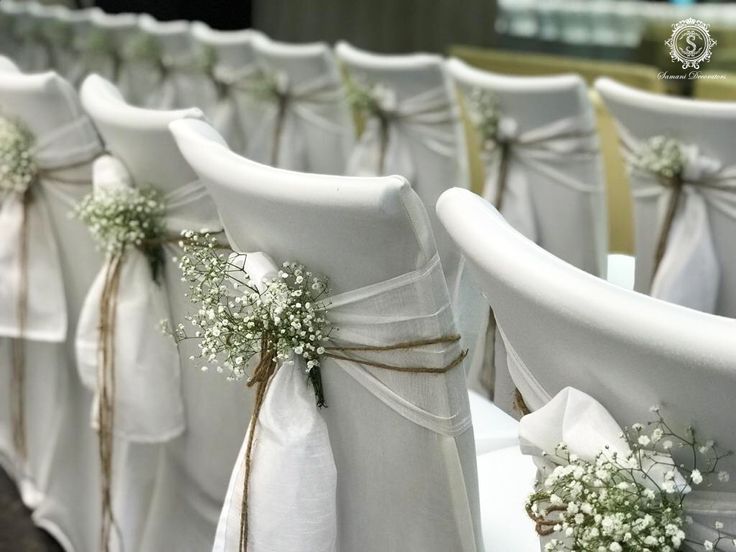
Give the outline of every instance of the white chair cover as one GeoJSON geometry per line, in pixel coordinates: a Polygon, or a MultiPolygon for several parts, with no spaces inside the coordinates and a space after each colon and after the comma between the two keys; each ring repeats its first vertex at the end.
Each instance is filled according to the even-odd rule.
{"type": "Polygon", "coordinates": [[[261,35],[252,40],[258,68],[269,78],[276,78],[287,98],[284,113],[280,113],[278,100],[274,95],[257,99],[265,115],[254,131],[245,153],[248,158],[282,168],[324,174],[343,174],[354,138],[353,119],[347,106],[339,70],[330,47],[325,43],[303,44],[289,44],[272,41],[261,35]]]}
{"type": "MultiPolygon", "coordinates": [[[[500,114],[499,129],[501,139],[508,141],[510,150],[502,212],[507,221],[522,234],[564,260],[595,275],[605,276],[607,248],[607,223],[604,180],[594,117],[584,81],[576,76],[530,77],[513,77],[495,74],[473,68],[458,59],[450,59],[447,68],[465,95],[476,89],[491,94],[498,102],[500,114]]],[[[486,177],[483,197],[492,203],[498,184],[500,155],[496,151],[483,155],[486,177]]]]}
{"type": "MultiPolygon", "coordinates": [[[[207,550],[211,548],[229,477],[251,409],[251,400],[241,387],[214,373],[202,374],[200,361],[188,359],[197,352],[197,347],[191,340],[179,344],[181,395],[183,399],[185,432],[165,444],[144,446],[115,441],[115,455],[120,457],[114,477],[117,516],[131,509],[131,515],[123,529],[125,550],[156,552],[163,550],[207,550]]],[[[196,175],[182,158],[167,127],[170,121],[181,118],[204,118],[200,110],[158,111],[136,108],[126,104],[111,84],[93,75],[85,81],[81,94],[85,107],[95,121],[111,153],[123,162],[135,182],[151,185],[165,195],[186,191],[187,183],[196,181],[196,175]]],[[[165,246],[164,288],[168,296],[172,323],[182,322],[195,308],[185,296],[187,288],[175,263],[169,261],[182,253],[175,242],[165,246]]],[[[220,230],[221,226],[213,203],[205,196],[185,203],[167,220],[172,231],[184,228],[220,230]]],[[[81,423],[88,424],[89,411],[81,423]]]]}
{"type": "Polygon", "coordinates": [[[662,97],[637,91],[606,79],[600,79],[595,85],[619,124],[619,134],[629,166],[630,179],[635,207],[636,269],[635,288],[659,298],[703,311],[731,316],[736,315],[736,298],[734,248],[731,237],[736,229],[736,168],[733,164],[731,148],[726,145],[733,140],[736,109],[733,105],[707,102],[695,102],[662,97]],[[648,139],[660,134],[676,139],[684,149],[685,159],[683,192],[667,240],[666,249],[658,270],[654,275],[654,251],[661,232],[671,191],[652,174],[632,166],[633,157],[642,150],[648,139]]]}
{"type": "MultiPolygon", "coordinates": [[[[173,109],[198,105],[202,95],[199,89],[202,87],[203,76],[196,64],[189,22],[181,20],[176,21],[160,22],[149,16],[143,14],[139,20],[140,31],[147,34],[159,45],[161,58],[156,65],[148,64],[149,89],[137,101],[155,109],[173,109]]],[[[138,75],[139,80],[144,76],[138,75]]]]}
{"type": "Polygon", "coordinates": [[[197,55],[213,57],[210,77],[203,87],[201,104],[208,118],[234,151],[245,154],[249,136],[260,126],[263,115],[261,107],[251,96],[243,90],[251,79],[258,74],[252,42],[260,33],[251,29],[236,31],[217,31],[200,22],[194,22],[191,27],[197,55]]]}
{"type": "MultiPolygon", "coordinates": [[[[96,535],[85,534],[85,527],[96,523],[96,494],[94,484],[96,476],[95,436],[86,423],[91,400],[80,384],[74,367],[73,350],[69,345],[27,342],[25,392],[28,462],[24,467],[10,445],[6,404],[10,404],[8,390],[9,345],[7,340],[0,340],[2,382],[0,386],[0,461],[20,487],[23,500],[32,509],[34,522],[51,532],[66,550],[94,550],[97,544],[96,535]]],[[[100,150],[101,146],[97,133],[89,123],[81,123],[84,115],[72,86],[53,73],[26,75],[1,72],[0,77],[0,102],[3,112],[22,119],[37,137],[59,137],[50,140],[43,149],[44,157],[59,166],[82,159],[75,154],[86,150],[88,155],[100,150]]],[[[73,335],[80,306],[100,262],[86,229],[80,222],[69,217],[70,210],[90,190],[91,172],[89,162],[54,174],[59,178],[41,178],[37,202],[45,206],[46,223],[53,229],[62,273],[60,277],[64,287],[68,334],[73,335]]],[[[41,269],[48,274],[46,284],[51,289],[56,283],[49,269],[50,264],[41,269]]]]}
{"type": "MultiPolygon", "coordinates": [[[[702,434],[711,436],[726,450],[732,450],[736,444],[728,413],[736,385],[736,347],[729,337],[736,329],[736,321],[697,312],[631,292],[580,272],[530,242],[508,226],[487,202],[461,189],[445,193],[438,204],[438,214],[465,254],[468,263],[493,308],[504,340],[511,376],[532,412],[546,404],[558,392],[569,385],[603,399],[612,416],[623,426],[649,419],[649,406],[660,405],[667,410],[668,423],[682,428],[692,423],[702,434]]],[[[735,485],[733,480],[703,498],[712,499],[709,510],[704,501],[698,504],[697,523],[706,526],[721,518],[729,532],[735,532],[732,504],[735,485]]],[[[736,466],[736,459],[728,457],[721,468],[732,472],[736,466]]],[[[678,462],[687,461],[676,451],[673,455],[678,462]]]]}
{"type": "MultiPolygon", "coordinates": [[[[122,263],[119,288],[115,297],[116,308],[113,341],[115,380],[115,417],[113,434],[123,440],[151,443],[169,441],[184,432],[184,419],[179,370],[179,353],[173,340],[160,331],[162,321],[169,321],[169,307],[165,289],[153,278],[148,260],[143,252],[133,248],[125,253],[122,263]]],[[[92,426],[99,431],[99,370],[100,316],[103,291],[111,260],[108,256],[91,287],[81,310],[76,337],[76,350],[79,373],[83,384],[95,394],[91,416],[92,426]]],[[[97,160],[94,167],[94,194],[121,188],[133,188],[135,184],[120,161],[109,155],[97,160]]],[[[176,236],[184,229],[171,225],[179,210],[204,197],[203,188],[199,181],[170,192],[162,198],[167,210],[167,231],[176,236]]]]}
{"type": "MultiPolygon", "coordinates": [[[[427,218],[419,200],[402,178],[363,179],[314,175],[275,170],[240,158],[228,150],[211,128],[200,123],[178,122],[171,126],[184,154],[211,190],[233,247],[240,250],[264,250],[278,260],[296,260],[329,277],[332,290],[328,315],[339,329],[339,342],[376,344],[455,333],[448,295],[427,218]]],[[[374,551],[411,550],[481,550],[471,426],[462,368],[442,374],[402,374],[325,357],[322,372],[328,407],[319,413],[326,421],[337,472],[337,549],[374,551]]],[[[387,361],[401,365],[422,364],[440,368],[460,352],[456,343],[396,352],[387,361]]],[[[291,519],[267,517],[287,534],[291,519]]],[[[232,486],[237,486],[237,464],[232,486]]]]}

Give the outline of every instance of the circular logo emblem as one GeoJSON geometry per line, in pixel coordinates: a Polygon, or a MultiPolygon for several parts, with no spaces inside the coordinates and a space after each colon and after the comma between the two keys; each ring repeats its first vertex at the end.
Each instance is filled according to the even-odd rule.
{"type": "Polygon", "coordinates": [[[699,69],[701,63],[709,61],[711,56],[711,50],[717,43],[709,34],[709,25],[699,20],[692,18],[688,18],[672,25],[673,30],[670,38],[664,42],[670,50],[672,61],[682,63],[682,69],[692,68],[699,69]]]}

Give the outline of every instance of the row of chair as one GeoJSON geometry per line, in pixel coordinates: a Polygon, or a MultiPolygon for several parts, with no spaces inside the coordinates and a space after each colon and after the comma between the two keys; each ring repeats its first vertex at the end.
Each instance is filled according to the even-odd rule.
{"type": "MultiPolygon", "coordinates": [[[[221,220],[232,247],[241,251],[264,251],[277,260],[297,260],[329,276],[335,293],[375,290],[375,282],[414,282],[426,273],[436,252],[427,210],[406,179],[399,177],[355,178],[279,170],[235,155],[197,109],[170,111],[142,109],[127,104],[112,84],[92,75],[81,86],[81,105],[72,87],[55,73],[22,75],[6,60],[0,78],[0,102],[5,112],[23,120],[39,138],[56,134],[89,113],[107,149],[124,165],[114,166],[104,157],[93,166],[95,185],[126,181],[169,193],[200,178],[210,197],[190,203],[180,220],[216,228],[221,220]]],[[[466,190],[455,189],[443,192],[436,206],[439,220],[465,258],[474,280],[491,303],[502,337],[512,379],[530,409],[537,409],[568,384],[600,398],[622,424],[645,419],[650,405],[665,404],[673,422],[696,423],[727,448],[735,446],[728,415],[736,354],[730,342],[735,322],[671,305],[626,291],[568,265],[515,232],[486,201],[466,190]]],[[[439,435],[405,422],[341,370],[324,371],[332,402],[324,412],[336,456],[340,513],[339,541],[345,549],[384,552],[388,550],[538,550],[537,538],[523,508],[535,468],[518,450],[515,423],[487,402],[474,409],[475,446],[466,433],[439,435]]],[[[181,387],[187,429],[166,442],[142,444],[121,439],[115,443],[114,506],[125,550],[201,550],[210,548],[230,472],[245,429],[250,400],[242,388],[213,373],[203,374],[186,346],[181,350],[181,387]]],[[[3,422],[3,464],[19,480],[36,522],[50,530],[68,551],[97,550],[99,521],[96,440],[88,425],[92,395],[77,379],[73,349],[67,342],[29,345],[27,388],[30,467],[19,474],[3,422]]],[[[68,217],[69,208],[91,188],[42,178],[40,195],[58,237],[72,336],[77,315],[101,262],[82,224],[68,217]]],[[[652,122],[651,97],[604,81],[598,87],[635,132],[652,122]]],[[[176,268],[167,260],[165,285],[174,320],[180,320],[189,309],[176,268]]],[[[440,273],[434,284],[410,301],[389,303],[400,311],[431,298],[430,312],[450,299],[440,273]]],[[[63,142],[43,141],[49,147],[71,151],[100,139],[78,124],[63,142]]],[[[439,385],[444,402],[465,392],[465,381],[450,377],[439,385]]],[[[389,302],[375,305],[372,319],[385,319],[389,302]]],[[[437,381],[419,386],[425,391],[437,391],[437,381]]],[[[566,80],[545,80],[551,91],[566,80]]],[[[89,179],[92,166],[76,168],[89,179]]],[[[678,110],[687,104],[681,100],[667,107],[678,110]]],[[[684,127],[693,125],[694,117],[685,115],[684,127]]]]}

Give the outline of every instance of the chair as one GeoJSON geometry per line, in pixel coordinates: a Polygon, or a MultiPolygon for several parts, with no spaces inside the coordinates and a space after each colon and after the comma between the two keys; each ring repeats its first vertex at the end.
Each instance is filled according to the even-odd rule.
{"type": "MultiPolygon", "coordinates": [[[[709,191],[708,187],[696,187],[693,192],[686,191],[687,201],[679,202],[666,241],[665,257],[661,259],[664,272],[657,274],[658,286],[653,290],[664,298],[722,315],[733,317],[736,313],[736,262],[730,237],[734,231],[734,214],[729,202],[733,202],[733,191],[709,191]],[[684,233],[677,234],[678,220],[691,221],[684,233]],[[673,252],[667,257],[666,250],[673,252]],[[695,260],[694,254],[702,255],[695,260]]],[[[708,178],[708,168],[700,177],[692,172],[704,163],[720,164],[720,176],[714,175],[728,188],[733,179],[728,176],[733,154],[729,145],[733,137],[733,122],[736,117],[736,106],[732,104],[670,98],[635,90],[609,79],[601,79],[596,82],[596,89],[617,122],[621,139],[630,159],[654,136],[661,135],[675,139],[684,146],[698,148],[695,158],[686,163],[691,179],[708,178]]],[[[636,274],[635,289],[649,294],[652,290],[658,245],[663,242],[665,200],[674,197],[655,184],[653,188],[650,175],[635,169],[630,175],[635,211],[636,274]]]]}
{"type": "Polygon", "coordinates": [[[125,97],[129,97],[135,93],[135,78],[131,72],[130,66],[126,61],[124,57],[127,42],[135,35],[138,27],[138,15],[130,13],[110,14],[97,10],[92,12],[91,19],[93,27],[86,35],[81,54],[85,57],[86,74],[97,73],[115,83],[119,88],[125,97]]]}
{"type": "MultiPolygon", "coordinates": [[[[650,406],[660,405],[674,428],[683,428],[692,423],[702,435],[712,436],[723,450],[733,450],[736,444],[729,413],[736,384],[736,347],[731,337],[736,329],[736,321],[694,311],[620,288],[582,272],[536,246],[510,227],[486,201],[464,190],[450,190],[441,197],[437,207],[440,218],[465,255],[471,271],[494,309],[506,347],[513,379],[529,409],[534,412],[561,390],[570,385],[601,400],[621,426],[651,420],[650,406]]],[[[697,525],[713,527],[714,520],[724,518],[726,532],[734,533],[734,519],[727,513],[719,515],[706,506],[691,513],[697,525]]],[[[711,505],[728,513],[736,483],[732,480],[715,491],[711,505]]],[[[734,471],[736,459],[730,455],[719,469],[734,471]]],[[[676,453],[677,462],[689,462],[676,453]]],[[[700,495],[699,491],[692,493],[693,501],[700,495]]]]}
{"type": "Polygon", "coordinates": [[[143,36],[153,41],[154,47],[150,53],[155,59],[144,60],[139,70],[143,72],[147,66],[148,75],[138,75],[142,79],[147,76],[148,86],[143,86],[138,97],[129,99],[133,103],[157,109],[170,109],[187,107],[199,104],[202,94],[199,89],[203,86],[204,76],[200,67],[196,65],[197,61],[195,57],[189,22],[182,20],[161,22],[148,15],[141,15],[139,19],[139,28],[143,36]]]}
{"type": "Polygon", "coordinates": [[[291,98],[283,116],[279,114],[277,98],[268,96],[260,101],[262,108],[268,110],[268,115],[253,132],[260,137],[251,139],[246,155],[253,160],[295,170],[325,174],[344,174],[350,152],[353,146],[355,133],[352,117],[346,101],[341,75],[331,48],[325,43],[301,44],[291,44],[273,41],[261,34],[252,41],[257,64],[267,78],[284,79],[291,98]],[[280,133],[280,144],[275,146],[275,133],[280,133]],[[274,148],[278,148],[279,159],[275,158],[274,148]],[[276,130],[280,124],[284,129],[276,130]]]}
{"type": "Polygon", "coordinates": [[[481,153],[485,160],[486,184],[483,194],[488,201],[503,200],[502,211],[520,231],[549,251],[574,265],[595,275],[605,276],[608,246],[604,181],[593,112],[585,84],[580,77],[569,75],[550,77],[514,77],[478,70],[455,58],[448,61],[447,69],[460,90],[469,110],[467,101],[475,91],[487,94],[497,103],[499,127],[514,125],[514,133],[499,139],[509,141],[509,152],[503,161],[496,152],[481,153]],[[506,163],[503,176],[500,172],[502,163],[506,163]]]}
{"type": "Polygon", "coordinates": [[[236,31],[217,31],[200,22],[193,22],[191,29],[196,54],[205,58],[210,57],[209,77],[203,91],[201,105],[208,118],[234,151],[244,154],[250,137],[260,125],[263,117],[262,110],[258,104],[243,88],[257,73],[253,43],[255,37],[261,35],[258,31],[251,29],[236,31]]]}
{"type": "MultiPolygon", "coordinates": [[[[49,170],[34,190],[40,218],[31,219],[31,224],[48,225],[55,238],[48,255],[31,262],[31,270],[42,277],[40,285],[31,278],[30,294],[46,301],[59,295],[63,301],[52,302],[60,309],[48,314],[54,320],[61,314],[66,322],[54,339],[27,340],[25,366],[25,409],[28,464],[25,468],[14,447],[9,446],[7,412],[10,344],[8,338],[0,340],[3,370],[0,432],[2,464],[5,470],[15,478],[25,504],[32,509],[34,522],[48,530],[66,550],[90,550],[96,547],[94,536],[86,531],[88,524],[94,524],[97,514],[95,434],[89,427],[91,399],[79,383],[74,362],[74,353],[66,338],[74,334],[77,317],[86,291],[91,283],[100,260],[87,230],[80,222],[68,216],[74,205],[91,190],[91,158],[103,150],[98,135],[84,113],[71,85],[55,73],[20,74],[6,58],[0,58],[0,64],[6,68],[0,73],[0,105],[5,116],[15,117],[25,122],[42,146],[38,155],[46,167],[58,166],[57,170],[49,170]]],[[[8,292],[10,280],[4,280],[4,293],[8,292]]],[[[8,229],[3,222],[5,239],[8,229]]]]}
{"type": "MultiPolygon", "coordinates": [[[[139,473],[122,471],[116,476],[119,502],[118,513],[134,506],[141,525],[130,525],[124,536],[125,548],[145,552],[170,549],[180,550],[211,548],[218,516],[227,486],[227,478],[235,458],[251,406],[250,399],[240,386],[232,384],[214,374],[203,374],[198,363],[188,359],[197,349],[192,342],[180,344],[180,384],[184,410],[184,433],[169,442],[147,446],[156,456],[145,465],[134,464],[139,473]],[[135,482],[142,478],[150,484],[148,489],[139,488],[135,482]]],[[[191,198],[176,213],[176,219],[170,224],[189,226],[198,229],[206,227],[215,229],[220,225],[212,203],[194,184],[196,176],[181,156],[168,128],[170,122],[180,119],[204,119],[199,109],[161,111],[138,108],[127,104],[112,84],[94,75],[87,78],[81,89],[81,97],[86,110],[95,121],[112,155],[123,162],[134,183],[153,186],[163,194],[182,193],[188,188],[196,189],[180,199],[191,198]]],[[[173,323],[182,322],[193,307],[185,297],[186,289],[177,266],[169,260],[178,253],[174,243],[166,246],[165,284],[173,323]]],[[[128,445],[132,459],[140,459],[144,445],[128,445]]]]}
{"type": "MultiPolygon", "coordinates": [[[[184,155],[208,187],[217,206],[233,249],[245,252],[265,251],[278,262],[293,259],[329,277],[333,299],[327,307],[340,327],[337,338],[380,343],[416,335],[415,317],[424,318],[431,332],[446,333],[452,326],[448,294],[437,259],[428,218],[418,197],[402,177],[362,178],[318,175],[277,170],[234,155],[210,126],[196,121],[173,122],[171,128],[184,155]],[[416,285],[424,289],[418,294],[408,291],[416,285]],[[374,323],[378,314],[387,325],[374,323]]],[[[327,425],[337,471],[337,549],[387,552],[402,550],[481,550],[477,502],[472,431],[460,420],[467,419],[467,397],[462,369],[417,380],[415,374],[393,378],[389,372],[324,357],[322,374],[328,407],[320,412],[327,425]],[[439,413],[448,424],[442,430],[410,406],[420,400],[424,414],[439,413]]],[[[428,362],[408,351],[390,357],[392,362],[428,362]]],[[[457,354],[456,346],[437,349],[443,359],[457,354]]],[[[291,528],[279,523],[278,528],[291,535],[291,528]]]]}

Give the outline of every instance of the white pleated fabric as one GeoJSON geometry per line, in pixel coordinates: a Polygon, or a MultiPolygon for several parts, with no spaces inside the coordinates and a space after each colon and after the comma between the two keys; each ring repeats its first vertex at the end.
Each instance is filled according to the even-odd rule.
{"type": "MultiPolygon", "coordinates": [[[[654,297],[713,314],[716,309],[720,284],[720,265],[713,242],[708,213],[710,206],[727,217],[736,220],[736,166],[724,167],[721,162],[703,155],[695,144],[681,144],[681,149],[686,159],[682,173],[683,187],[677,211],[668,235],[666,249],[658,270],[653,276],[649,293],[654,297]]],[[[662,227],[671,190],[660,181],[655,174],[636,168],[632,157],[646,146],[623,127],[619,126],[619,132],[624,148],[631,175],[632,196],[637,201],[657,200],[659,216],[658,230],[662,227]]]]}
{"type": "MultiPolygon", "coordinates": [[[[520,133],[518,124],[512,117],[501,117],[499,124],[499,141],[508,144],[509,157],[503,203],[501,211],[507,221],[517,230],[533,241],[539,242],[539,232],[535,215],[535,208],[530,195],[529,169],[543,176],[543,180],[535,181],[534,185],[552,184],[566,187],[577,192],[595,194],[603,193],[603,186],[600,182],[594,183],[577,178],[565,170],[569,163],[587,159],[594,159],[598,154],[598,142],[596,133],[588,117],[569,117],[520,133]]],[[[486,178],[483,197],[493,203],[499,183],[500,147],[484,156],[486,178]]]]}
{"type": "Polygon", "coordinates": [[[258,127],[254,129],[246,149],[246,156],[253,160],[286,169],[309,172],[311,168],[306,145],[306,134],[303,129],[303,125],[315,126],[326,132],[340,134],[349,131],[339,120],[335,119],[330,107],[344,100],[344,95],[339,82],[331,75],[324,75],[308,81],[292,84],[285,73],[277,72],[274,76],[278,87],[278,91],[285,99],[286,105],[281,119],[278,98],[274,96],[256,98],[264,111],[263,116],[258,127]]]}
{"type": "MultiPolygon", "coordinates": [[[[519,426],[520,445],[523,453],[532,456],[540,469],[549,469],[556,458],[554,454],[556,445],[562,441],[566,444],[570,453],[577,454],[581,459],[591,461],[608,445],[610,451],[620,454],[628,454],[630,449],[621,437],[622,429],[603,405],[588,394],[568,386],[560,391],[548,404],[521,419],[519,426]],[[548,453],[542,458],[541,452],[548,453]]],[[[716,521],[723,522],[723,535],[733,535],[736,530],[736,493],[694,489],[689,487],[685,479],[675,468],[675,484],[687,494],[684,503],[685,514],[691,517],[693,522],[685,525],[686,536],[694,542],[685,542],[682,549],[688,551],[702,550],[702,542],[707,539],[715,541],[716,532],[713,527],[716,521]]],[[[675,461],[668,455],[660,454],[650,459],[651,465],[643,467],[655,482],[661,483],[664,479],[664,474],[672,468],[675,461]]],[[[730,546],[723,542],[717,550],[729,550],[730,546]]],[[[642,480],[642,484],[653,488],[652,481],[642,480]]]]}
{"type": "MultiPolygon", "coordinates": [[[[384,352],[360,352],[353,361],[322,357],[327,408],[318,412],[299,366],[282,366],[271,386],[269,411],[257,428],[252,484],[288,495],[297,503],[314,492],[314,500],[294,514],[284,515],[284,502],[255,493],[249,495],[249,551],[330,551],[336,549],[329,536],[337,524],[337,549],[370,552],[407,550],[438,551],[479,551],[478,521],[470,500],[458,442],[473,434],[462,365],[440,374],[407,374],[361,364],[360,358],[400,366],[419,366],[441,369],[460,356],[460,345],[455,342],[384,352]],[[330,459],[334,455],[337,483],[337,521],[333,519],[330,459]],[[295,460],[307,453],[318,460],[311,467],[288,459],[291,450],[284,443],[295,444],[295,460]],[[348,396],[341,396],[336,389],[344,389],[343,376],[360,385],[348,396]],[[291,431],[301,438],[307,429],[314,435],[307,448],[300,439],[290,439],[291,431]],[[312,421],[314,413],[325,419],[330,437],[325,440],[320,422],[312,421]],[[330,404],[339,412],[355,411],[349,418],[332,418],[330,404]],[[281,534],[285,538],[263,544],[259,536],[281,534]],[[385,462],[399,450],[406,451],[401,461],[385,462]],[[422,494],[422,511],[416,511],[416,493],[422,494]],[[297,417],[309,408],[313,413],[303,422],[297,417]],[[284,471],[272,470],[264,464],[270,460],[284,471]],[[299,531],[306,531],[302,541],[296,538],[299,531]],[[261,458],[258,448],[267,449],[261,458]],[[277,452],[286,457],[271,458],[277,452]],[[317,539],[311,541],[310,530],[317,539]]],[[[379,346],[414,340],[446,337],[456,333],[439,257],[435,255],[425,267],[380,283],[330,297],[323,302],[334,329],[330,337],[334,346],[354,344],[379,346]]],[[[242,495],[242,455],[236,463],[213,550],[237,551],[242,495]]]]}
{"type": "Polygon", "coordinates": [[[366,120],[366,126],[348,161],[347,174],[358,176],[378,176],[388,174],[399,174],[413,182],[416,178],[415,159],[409,144],[413,142],[418,142],[435,154],[449,158],[457,154],[458,148],[453,131],[448,133],[446,125],[452,123],[458,116],[456,108],[448,102],[446,89],[442,87],[427,90],[416,95],[399,101],[394,91],[389,88],[380,87],[381,92],[376,98],[382,112],[386,114],[389,123],[386,143],[382,145],[383,140],[380,121],[375,116],[366,120]],[[381,164],[381,148],[385,146],[385,156],[381,164]]]}
{"type": "MultiPolygon", "coordinates": [[[[130,247],[124,257],[118,293],[114,340],[116,389],[114,434],[121,439],[147,443],[167,441],[182,433],[185,427],[180,378],[179,353],[174,340],[160,331],[161,320],[170,322],[170,311],[165,287],[159,282],[153,280],[148,260],[142,252],[130,247]]],[[[81,311],[76,338],[76,350],[80,377],[84,385],[95,392],[92,416],[92,426],[97,428],[98,408],[97,384],[100,304],[109,257],[91,287],[81,311]]],[[[122,162],[108,155],[95,163],[94,186],[96,192],[134,186],[122,162]]],[[[183,229],[177,220],[177,210],[205,196],[203,186],[198,182],[193,182],[165,195],[163,200],[167,208],[167,229],[176,236],[183,229]]]]}
{"type": "MultiPolygon", "coordinates": [[[[0,233],[4,237],[0,242],[0,280],[3,284],[0,288],[0,336],[16,338],[22,337],[33,341],[60,342],[65,340],[67,333],[67,313],[64,284],[55,233],[51,227],[45,205],[34,187],[27,209],[28,241],[28,267],[26,319],[22,333],[18,323],[17,300],[21,288],[20,251],[19,246],[22,229],[24,205],[20,197],[10,196],[0,204],[0,233]]],[[[55,177],[63,178],[63,169],[90,162],[102,149],[91,122],[85,115],[37,139],[31,153],[39,168],[40,173],[38,178],[40,185],[54,184],[55,177]],[[70,139],[85,134],[91,138],[88,142],[80,144],[78,140],[70,139]]]]}

